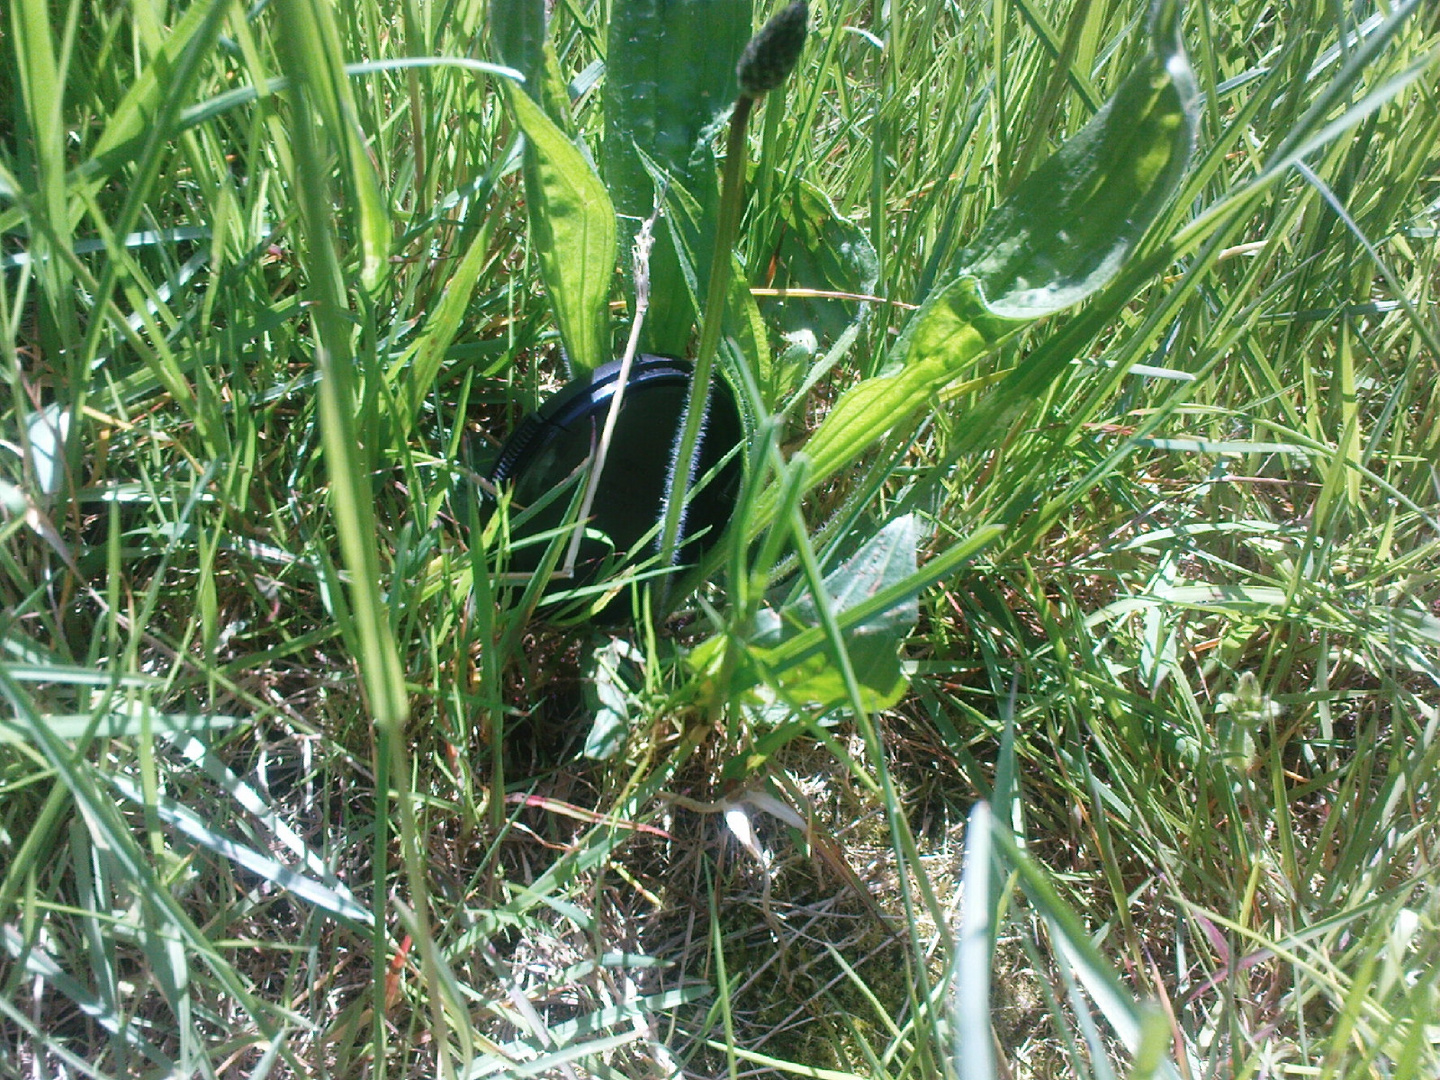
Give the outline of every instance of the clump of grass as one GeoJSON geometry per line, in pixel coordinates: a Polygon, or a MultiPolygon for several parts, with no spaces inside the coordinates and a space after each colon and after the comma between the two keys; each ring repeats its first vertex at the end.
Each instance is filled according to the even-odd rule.
{"type": "MultiPolygon", "coordinates": [[[[630,736],[614,759],[577,760],[588,722],[579,635],[531,628],[491,580],[506,541],[476,515],[460,448],[530,408],[558,371],[538,255],[527,239],[516,135],[484,52],[484,9],[381,6],[79,10],[15,0],[0,71],[0,505],[0,1071],[114,1076],[186,1072],[361,1075],[830,1070],[832,1075],[1216,1075],[1434,1075],[1440,936],[1434,858],[1437,759],[1435,514],[1436,20],[1426,8],[1243,3],[1190,10],[1182,29],[1203,93],[1199,149],[1182,191],[1112,290],[990,353],[933,411],[797,508],[825,573],[892,511],[920,515],[922,558],[993,524],[999,538],[925,594],[905,654],[909,696],[864,722],[709,683],[684,658],[746,588],[720,574],[679,624],[638,631],[614,700],[630,736]],[[966,425],[988,386],[1037,356],[1065,372],[983,433],[966,425]],[[789,723],[805,731],[737,780],[725,770],[789,723]],[[821,528],[865,489],[848,533],[821,528]]],[[[831,396],[878,370],[901,326],[1002,199],[1101,104],[1142,52],[1137,3],[1005,3],[980,10],[844,2],[823,8],[797,78],[755,113],[753,200],[735,245],[757,287],[786,249],[785,199],[813,184],[876,252],[874,305],[774,399],[774,412],[819,420],[831,396]]],[[[595,143],[602,7],[558,5],[549,31],[579,139],[595,143]]],[[[802,298],[757,296],[762,327],[802,298]]]]}

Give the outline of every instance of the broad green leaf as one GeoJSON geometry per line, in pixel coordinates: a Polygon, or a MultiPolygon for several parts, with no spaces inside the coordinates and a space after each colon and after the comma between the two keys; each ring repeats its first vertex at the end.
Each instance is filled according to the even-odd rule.
{"type": "Polygon", "coordinates": [[[607,121],[603,156],[607,179],[622,213],[650,212],[654,191],[636,148],[668,170],[685,178],[691,177],[690,159],[699,136],[736,97],[735,63],[751,33],[752,11],[750,0],[619,0],[614,6],[609,27],[604,105],[607,121]]]}
{"type": "Polygon", "coordinates": [[[611,358],[607,298],[616,258],[616,214],[605,188],[585,158],[539,104],[508,83],[507,100],[526,138],[525,165],[526,200],[533,240],[549,298],[571,361],[580,369],[592,370],[611,358]]]}
{"type": "MultiPolygon", "coordinates": [[[[849,700],[841,671],[832,656],[822,650],[793,661],[784,660],[777,650],[790,638],[821,623],[815,597],[807,595],[777,612],[762,610],[755,635],[747,649],[750,658],[777,694],[795,707],[834,708],[849,700]]],[[[908,684],[900,667],[899,648],[918,620],[918,605],[914,593],[843,631],[843,639],[861,689],[863,706],[868,710],[887,708],[901,698],[908,684]]],[[[856,607],[886,588],[905,580],[915,574],[918,527],[913,516],[907,515],[888,524],[824,580],[827,602],[837,614],[856,607]]]]}
{"type": "Polygon", "coordinates": [[[911,360],[897,370],[862,382],[843,394],[804,448],[812,463],[812,484],[830,476],[865,453],[889,429],[932,400],[936,393],[964,372],[971,363],[997,347],[1024,324],[1020,321],[993,316],[986,308],[973,278],[963,277],[936,291],[914,316],[897,348],[906,351],[911,360]]]}
{"type": "MultiPolygon", "coordinates": [[[[672,352],[684,352],[702,291],[708,283],[701,275],[707,273],[713,252],[713,228],[714,198],[704,207],[679,179],[668,178],[657,163],[644,156],[644,162],[652,177],[665,188],[665,229],[669,242],[655,245],[651,266],[652,280],[657,280],[657,267],[685,300],[683,328],[677,326],[672,352]],[[663,258],[657,258],[663,246],[663,258]]],[[[768,380],[772,368],[767,327],[745,282],[745,273],[738,259],[732,256],[732,275],[727,289],[724,356],[733,363],[729,348],[738,349],[753,370],[768,380]]],[[[719,194],[712,176],[708,182],[714,196],[719,194]]]]}
{"type": "MultiPolygon", "coordinates": [[[[880,264],[865,231],[841,215],[823,191],[803,179],[780,204],[780,233],[772,250],[760,253],[759,267],[774,265],[774,278],[760,281],[768,286],[856,294],[871,294],[875,288],[880,264]]],[[[804,296],[787,298],[775,308],[776,322],[782,331],[810,330],[825,344],[833,342],[857,317],[857,304],[852,301],[804,296]]]]}
{"type": "MultiPolygon", "coordinates": [[[[714,170],[709,131],[737,93],[734,66],[752,30],[752,0],[621,0],[613,5],[609,28],[604,103],[606,130],[602,153],[603,170],[618,212],[632,222],[649,217],[655,204],[655,189],[642,158],[647,157],[713,208],[714,170]]],[[[657,227],[651,267],[651,297],[644,344],[651,352],[683,356],[693,329],[695,311],[680,276],[664,219],[657,227]]]]}
{"type": "MultiPolygon", "coordinates": [[[[766,666],[766,650],[756,648],[751,650],[751,657],[764,679],[786,703],[796,710],[815,709],[823,712],[847,704],[849,699],[842,671],[829,655],[812,655],[783,670],[773,671],[766,666]]],[[[904,638],[866,636],[847,642],[847,649],[861,693],[860,701],[867,713],[892,706],[903,697],[908,683],[900,669],[898,650],[904,638]]]]}
{"type": "MultiPolygon", "coordinates": [[[[1000,525],[987,525],[952,545],[903,578],[892,581],[877,591],[862,598],[857,596],[849,607],[835,611],[835,620],[843,634],[848,635],[853,628],[869,623],[910,602],[925,589],[953,574],[1001,536],[1004,530],[1000,525]]],[[[828,647],[825,629],[817,625],[788,637],[766,657],[776,668],[798,664],[828,647]]],[[[725,646],[723,634],[702,641],[690,653],[686,661],[691,669],[703,676],[717,674],[722,662],[725,646]]],[[[754,684],[738,676],[724,689],[742,693],[754,684]]]]}
{"type": "MultiPolygon", "coordinates": [[[[824,578],[824,583],[832,607],[837,614],[857,607],[888,588],[903,582],[916,571],[919,527],[913,515],[906,515],[887,523],[857,551],[824,578]]],[[[906,633],[913,627],[919,615],[914,593],[891,606],[871,615],[850,629],[850,634],[906,633]]],[[[806,626],[819,624],[815,598],[807,593],[783,608],[781,613],[786,619],[806,626]]]]}
{"type": "Polygon", "coordinates": [[[1180,0],[1159,0],[1151,14],[1151,51],[1095,116],[1019,186],[1012,197],[990,214],[974,244],[962,253],[963,273],[975,276],[989,311],[1007,318],[1034,319],[1074,305],[1110,281],[1179,185],[1193,148],[1198,92],[1180,37],[1180,0]]]}
{"type": "Polygon", "coordinates": [[[622,748],[629,729],[629,700],[633,692],[625,673],[627,668],[643,662],[643,655],[631,642],[612,636],[604,645],[593,650],[589,658],[585,687],[587,703],[595,715],[583,752],[586,757],[603,760],[612,757],[622,748]]]}
{"type": "Polygon", "coordinates": [[[544,69],[544,46],[546,39],[546,21],[544,0],[489,0],[489,32],[496,56],[504,64],[521,72],[526,80],[526,89],[532,98],[538,97],[540,78],[544,69]]]}
{"type": "MultiPolygon", "coordinates": [[[[576,131],[570,104],[569,90],[559,64],[558,57],[552,44],[546,40],[542,49],[542,67],[538,77],[538,100],[552,119],[573,139],[576,131]]],[[[530,96],[536,97],[533,89],[530,96]]]]}
{"type": "Polygon", "coordinates": [[[1151,15],[1149,53],[1090,122],[1029,176],[989,218],[954,276],[928,297],[907,328],[884,375],[859,384],[844,394],[805,448],[813,461],[812,483],[819,484],[858,457],[892,427],[910,418],[977,360],[1029,322],[1080,302],[1112,280],[1179,185],[1193,145],[1197,112],[1195,83],[1179,36],[1179,0],[1158,0],[1151,15]]]}
{"type": "Polygon", "coordinates": [[[545,0],[490,0],[491,38],[500,61],[523,74],[525,90],[568,135],[574,135],[567,90],[553,46],[547,39],[545,0]]]}

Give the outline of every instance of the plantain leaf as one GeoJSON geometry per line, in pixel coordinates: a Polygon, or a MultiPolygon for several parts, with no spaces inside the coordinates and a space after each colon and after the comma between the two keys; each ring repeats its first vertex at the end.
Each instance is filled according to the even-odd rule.
{"type": "MultiPolygon", "coordinates": [[[[684,326],[677,326],[672,351],[684,351],[702,290],[709,283],[700,275],[709,268],[713,251],[713,228],[705,231],[707,220],[713,225],[713,202],[704,208],[679,180],[667,178],[657,164],[646,157],[642,160],[652,176],[665,185],[665,231],[672,243],[664,245],[663,260],[658,244],[651,261],[652,277],[659,274],[686,303],[682,312],[684,326]]],[[[756,303],[745,282],[744,270],[738,259],[732,256],[732,273],[727,292],[722,356],[729,371],[740,361],[729,351],[735,348],[762,380],[770,380],[772,365],[767,330],[756,303]]],[[[747,409],[742,395],[741,410],[747,409]]]]}
{"type": "Polygon", "coordinates": [[[635,693],[633,685],[638,668],[643,664],[643,653],[632,644],[621,638],[612,636],[603,644],[592,651],[586,663],[585,697],[594,717],[583,751],[584,756],[598,760],[610,759],[623,748],[630,726],[630,700],[635,693]]]}
{"type": "MultiPolygon", "coordinates": [[[[865,230],[841,216],[824,191],[802,179],[779,205],[781,232],[767,260],[774,270],[773,278],[765,282],[768,286],[859,294],[872,294],[878,280],[878,259],[865,230]]],[[[855,321],[861,308],[856,302],[822,297],[791,297],[780,303],[776,319],[781,332],[812,331],[822,343],[831,344],[855,321]]]]}
{"type": "MultiPolygon", "coordinates": [[[[559,60],[552,43],[545,41],[542,50],[542,69],[538,76],[538,99],[548,114],[572,140],[576,138],[576,128],[570,104],[569,90],[559,64],[559,60]]],[[[532,88],[531,97],[537,96],[532,88]]]]}
{"type": "Polygon", "coordinates": [[[707,163],[690,159],[700,136],[736,96],[735,63],[751,33],[751,0],[616,0],[609,27],[604,105],[607,123],[602,154],[606,177],[620,212],[645,217],[652,209],[654,190],[638,149],[671,174],[690,182],[707,163]]]}
{"type": "Polygon", "coordinates": [[[541,78],[545,65],[543,50],[546,38],[545,0],[489,0],[489,26],[491,41],[497,58],[504,64],[519,71],[524,76],[527,91],[533,99],[538,97],[541,78]]]}
{"type": "Polygon", "coordinates": [[[533,240],[540,261],[541,273],[570,360],[580,370],[592,370],[610,359],[608,296],[616,258],[616,215],[606,189],[585,158],[550,117],[526,93],[506,83],[507,100],[527,140],[524,172],[527,208],[533,240]]]}
{"type": "MultiPolygon", "coordinates": [[[[656,190],[644,163],[645,156],[701,199],[714,215],[716,181],[709,133],[716,119],[736,96],[735,63],[751,33],[752,0],[616,0],[609,25],[604,96],[606,127],[601,163],[617,210],[632,225],[652,214],[656,190]]],[[[651,267],[651,298],[643,342],[647,351],[668,355],[684,355],[695,319],[695,310],[680,275],[667,225],[663,219],[657,228],[651,267]]],[[[706,233],[713,232],[713,218],[701,226],[706,233]]]]}
{"type": "Polygon", "coordinates": [[[961,254],[965,273],[976,278],[991,313],[1009,318],[1035,319],[1078,303],[1109,282],[1178,187],[1193,148],[1198,91],[1181,42],[1179,0],[1160,0],[1152,10],[1149,54],[1087,124],[1019,185],[1013,196],[991,214],[973,245],[961,254]]]}
{"type": "Polygon", "coordinates": [[[811,486],[861,457],[884,433],[930,401],[937,391],[957,378],[971,362],[991,351],[1024,324],[1022,320],[996,318],[985,307],[974,278],[964,277],[935,291],[913,318],[896,349],[912,358],[900,368],[862,382],[843,393],[804,448],[811,459],[811,486]]]}
{"type": "Polygon", "coordinates": [[[520,72],[524,79],[524,89],[530,98],[540,103],[552,120],[570,137],[574,137],[574,126],[570,111],[568,94],[555,51],[547,36],[545,0],[489,0],[491,37],[495,53],[502,63],[520,72]]]}
{"type": "Polygon", "coordinates": [[[926,299],[898,342],[884,374],[857,385],[843,395],[805,447],[813,465],[810,482],[817,485],[856,459],[894,426],[907,420],[977,360],[1031,321],[1080,302],[1111,281],[1177,189],[1193,146],[1198,92],[1179,34],[1179,0],[1157,0],[1150,17],[1150,51],[1089,123],[1019,185],[1009,200],[992,212],[972,246],[961,254],[961,267],[926,299]]]}
{"type": "MultiPolygon", "coordinates": [[[[807,595],[777,612],[761,610],[756,633],[747,647],[750,660],[777,694],[793,707],[827,710],[845,704],[850,699],[839,664],[828,651],[813,652],[796,660],[783,659],[779,648],[803,631],[821,625],[815,597],[807,595]]],[[[910,593],[895,605],[872,615],[843,631],[845,647],[861,691],[861,703],[868,711],[891,706],[902,697],[908,684],[900,665],[899,648],[918,620],[916,594],[910,593]]],[[[862,604],[886,588],[910,579],[916,571],[918,526],[914,517],[908,514],[889,523],[852,556],[825,578],[826,601],[837,614],[862,604]]]]}
{"type": "MultiPolygon", "coordinates": [[[[863,638],[893,645],[888,660],[900,672],[897,651],[919,618],[916,598],[926,588],[954,574],[1002,535],[1001,526],[986,526],[931,558],[921,567],[916,565],[917,524],[913,515],[903,515],[890,523],[858,553],[825,578],[832,611],[861,686],[861,704],[880,708],[896,690],[893,673],[888,681],[860,672],[869,661],[857,656],[857,648],[864,650],[863,638]]],[[[773,690],[793,672],[799,673],[789,684],[797,702],[806,700],[799,694],[805,673],[818,671],[814,658],[820,656],[839,678],[828,635],[812,603],[784,605],[781,616],[762,615],[734,658],[731,651],[737,642],[724,631],[700,642],[685,656],[688,667],[701,679],[701,696],[706,699],[721,691],[721,672],[732,658],[735,666],[722,684],[726,697],[764,705],[773,702],[776,695],[753,692],[763,681],[773,690]]],[[[843,700],[828,693],[811,695],[807,703],[849,700],[842,681],[843,700]]],[[[796,732],[769,743],[772,750],[796,732]]],[[[882,669],[878,661],[870,670],[878,675],[882,669]]]]}

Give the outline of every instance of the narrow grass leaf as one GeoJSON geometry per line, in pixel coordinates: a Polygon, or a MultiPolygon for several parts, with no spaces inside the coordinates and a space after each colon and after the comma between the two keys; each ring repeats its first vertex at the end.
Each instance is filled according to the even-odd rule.
{"type": "Polygon", "coordinates": [[[85,1016],[141,1053],[154,1064],[169,1072],[176,1067],[174,1062],[140,1034],[135,1027],[63,969],[57,961],[39,944],[25,942],[15,926],[0,926],[0,939],[11,958],[22,962],[25,970],[36,979],[53,987],[70,1000],[85,1016]]]}
{"type": "MultiPolygon", "coordinates": [[[[346,71],[335,14],[328,5],[310,0],[286,0],[279,8],[282,63],[294,86],[304,86],[308,103],[299,107],[316,109],[323,118],[326,138],[340,159],[339,177],[346,197],[344,202],[358,247],[359,280],[366,291],[375,291],[388,271],[392,240],[388,207],[375,166],[358,125],[356,102],[346,71]]],[[[308,163],[297,156],[298,167],[324,173],[324,158],[308,163]]]]}
{"type": "Polygon", "coordinates": [[[1292,454],[1307,456],[1314,452],[1311,448],[1295,444],[1239,440],[1216,440],[1165,438],[1142,438],[1136,440],[1136,445],[1151,447],[1157,449],[1224,456],[1228,455],[1239,456],[1256,453],[1269,454],[1292,454]]]}
{"type": "MultiPolygon", "coordinates": [[[[6,165],[17,151],[22,155],[17,165],[28,196],[22,204],[33,248],[43,256],[58,256],[39,267],[38,330],[44,348],[57,354],[76,347],[80,333],[76,306],[70,294],[73,277],[67,258],[72,229],[64,177],[67,134],[64,119],[64,91],[50,20],[52,7],[43,0],[15,0],[9,7],[8,29],[14,40],[16,68],[10,86],[19,91],[7,105],[12,118],[6,128],[24,135],[18,140],[7,139],[6,165]]],[[[20,184],[6,184],[14,188],[12,198],[21,199],[20,184]]]]}
{"type": "Polygon", "coordinates": [[[1127,1080],[1150,1080],[1163,1074],[1172,1040],[1172,1029],[1170,1021],[1163,1010],[1156,1006],[1148,1005],[1141,1007],[1139,1041],[1134,1053],[1134,1060],[1127,1080]]]}
{"type": "Polygon", "coordinates": [[[53,403],[31,414],[26,425],[30,464],[37,488],[42,495],[51,496],[60,490],[63,471],[64,448],[70,428],[71,412],[53,403]]]}
{"type": "Polygon", "coordinates": [[[345,897],[350,898],[349,891],[304,840],[251,785],[241,779],[207,746],[198,739],[189,736],[179,739],[177,749],[237,803],[252,815],[275,840],[298,857],[306,869],[328,887],[345,897]]]}
{"type": "Polygon", "coordinates": [[[992,922],[995,910],[991,900],[992,847],[991,838],[992,821],[988,805],[978,801],[971,811],[966,830],[963,863],[961,919],[950,977],[952,1011],[954,1019],[953,1063],[959,1080],[993,1080],[996,1075],[991,1021],[990,976],[996,930],[992,922]]]}
{"type": "Polygon", "coordinates": [[[296,91],[294,134],[297,189],[300,193],[302,251],[311,279],[322,436],[331,478],[331,498],[341,549],[350,572],[355,638],[373,713],[382,726],[399,725],[408,713],[408,697],[393,635],[380,593],[380,562],[377,548],[368,449],[360,440],[356,416],[356,394],[346,281],[339,262],[330,195],[329,150],[311,111],[319,107],[333,139],[344,139],[349,127],[341,124],[342,105],[334,96],[335,86],[323,79],[330,55],[324,43],[330,39],[308,0],[286,0],[277,6],[281,16],[281,54],[296,91]]]}
{"type": "MultiPolygon", "coordinates": [[[[18,683],[49,683],[86,686],[101,688],[116,684],[115,676],[108,672],[58,663],[52,664],[37,661],[20,663],[8,662],[3,665],[6,676],[18,683]]],[[[140,689],[152,688],[162,685],[164,681],[157,677],[138,673],[119,676],[118,687],[140,689]]],[[[6,640],[6,647],[13,643],[6,640]]]]}
{"type": "MultiPolygon", "coordinates": [[[[1142,1009],[1091,940],[1078,916],[1059,896],[1049,876],[1016,841],[1009,829],[997,821],[991,835],[1004,860],[1017,872],[1026,895],[1048,926],[1057,951],[1069,972],[1075,976],[1120,1039],[1133,1054],[1139,1050],[1142,1027],[1142,1009]]],[[[1168,1080],[1179,1080],[1179,1072],[1170,1060],[1164,1059],[1152,1073],[1168,1080]]]]}
{"type": "MultiPolygon", "coordinates": [[[[692,985],[681,989],[648,995],[601,1009],[562,1022],[546,1025],[545,1032],[559,1048],[582,1045],[578,1040],[590,1035],[611,1030],[622,1024],[634,1024],[637,1020],[648,1021],[661,1014],[703,999],[713,993],[708,985],[692,985]]],[[[517,1040],[503,1045],[499,1049],[512,1060],[523,1060],[527,1054],[536,1054],[532,1042],[517,1040]]],[[[477,1079],[505,1068],[504,1062],[496,1061],[488,1068],[476,1065],[469,1074],[477,1079]]]]}
{"type": "MultiPolygon", "coordinates": [[[[359,904],[343,885],[327,886],[215,831],[194,811],[164,796],[159,796],[149,805],[160,818],[204,847],[299,898],[339,917],[367,927],[374,921],[371,913],[359,904]]],[[[148,805],[143,792],[129,778],[117,775],[106,778],[121,795],[140,806],[148,805]]]]}
{"type": "Polygon", "coordinates": [[[160,46],[111,111],[84,164],[68,178],[70,183],[84,183],[92,194],[98,190],[108,176],[135,159],[142,151],[150,135],[157,116],[166,105],[171,87],[169,80],[181,55],[214,11],[209,5],[195,4],[190,6],[161,39],[160,46]]]}
{"type": "Polygon", "coordinates": [[[28,695],[0,665],[0,693],[9,701],[19,725],[42,753],[83,816],[93,843],[104,850],[124,877],[151,905],[167,930],[194,956],[204,960],[226,991],[245,1009],[261,1034],[268,1038],[276,1033],[275,1016],[291,1020],[282,1008],[258,1000],[249,990],[244,981],[185,912],[171,891],[161,883],[113,801],[104,795],[86,763],[75,760],[72,748],[47,729],[28,695]]]}
{"type": "MultiPolygon", "coordinates": [[[[603,1055],[644,1037],[646,1033],[642,1027],[628,1031],[572,1044],[536,1056],[529,1060],[505,1062],[490,1054],[478,1059],[461,1075],[471,1080],[478,1080],[502,1070],[504,1077],[524,1078],[565,1068],[569,1063],[582,1060],[593,1055],[603,1055]]],[[[530,1053],[534,1053],[534,1047],[527,1047],[530,1053]]]]}
{"type": "Polygon", "coordinates": [[[805,1062],[799,1062],[758,1052],[739,1046],[732,1047],[712,1039],[706,1039],[704,1045],[719,1052],[733,1049],[735,1057],[739,1060],[763,1066],[767,1069],[815,1080],[876,1080],[873,1076],[822,1067],[805,1062]]]}
{"type": "MultiPolygon", "coordinates": [[[[0,1014],[9,1020],[15,1031],[24,1033],[30,1040],[32,1046],[40,1047],[80,1075],[89,1077],[93,1080],[111,1080],[110,1074],[99,1071],[94,1065],[75,1054],[52,1032],[41,1030],[23,1013],[17,1009],[6,996],[0,996],[0,1014]]],[[[167,1072],[174,1070],[172,1065],[167,1068],[167,1072]]]]}
{"type": "Polygon", "coordinates": [[[402,403],[401,426],[406,432],[412,427],[431,389],[472,301],[476,283],[491,258],[490,248],[492,235],[487,221],[477,232],[455,272],[445,285],[438,304],[426,320],[424,331],[411,350],[391,366],[389,376],[392,383],[401,384],[397,395],[402,403]]]}
{"type": "MultiPolygon", "coordinates": [[[[342,71],[351,78],[397,70],[450,68],[519,81],[524,77],[515,68],[467,57],[447,56],[411,56],[344,64],[342,71]]],[[[223,92],[182,110],[176,128],[177,132],[199,126],[243,105],[250,104],[262,98],[282,93],[290,87],[290,78],[276,75],[259,85],[239,87],[223,92]]],[[[125,163],[125,157],[113,154],[93,157],[77,168],[75,176],[87,179],[102,178],[125,163]]]]}

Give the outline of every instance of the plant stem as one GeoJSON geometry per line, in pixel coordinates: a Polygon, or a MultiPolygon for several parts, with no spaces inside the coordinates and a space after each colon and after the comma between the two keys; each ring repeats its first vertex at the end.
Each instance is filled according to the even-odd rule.
{"type": "Polygon", "coordinates": [[[649,303],[649,259],[653,241],[652,228],[657,216],[653,215],[642,224],[634,245],[635,301],[629,336],[596,451],[593,457],[586,489],[576,520],[562,570],[563,576],[570,577],[574,574],[585,529],[606,464],[609,450],[622,406],[649,303]]]}
{"type": "Polygon", "coordinates": [[[746,129],[755,99],[742,94],[736,101],[729,126],[721,200],[699,343],[685,413],[685,424],[672,460],[660,546],[662,566],[674,566],[683,508],[689,491],[691,475],[711,381],[711,374],[721,334],[731,270],[732,251],[739,226],[743,203],[746,129]]]}

